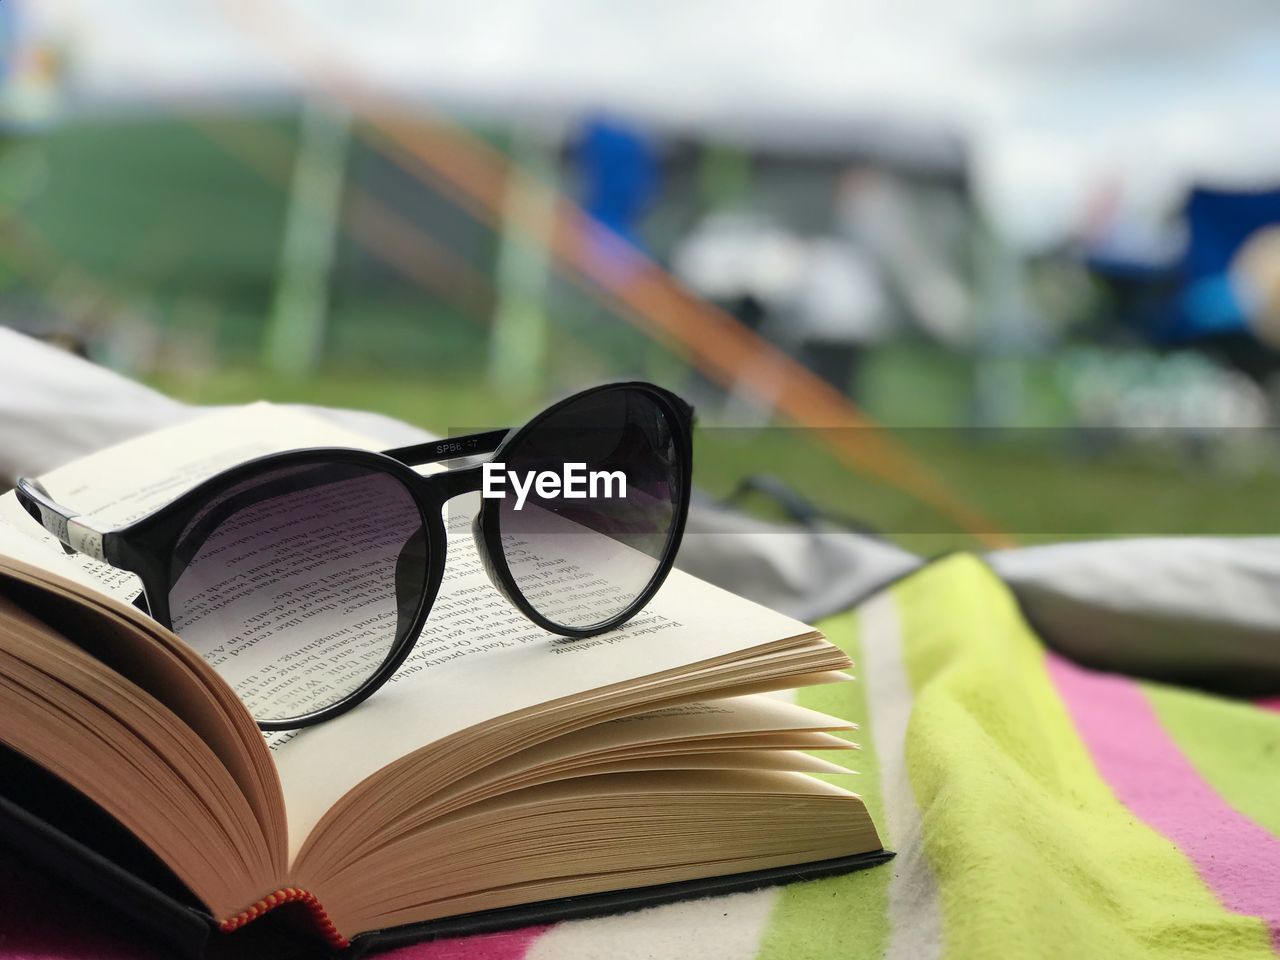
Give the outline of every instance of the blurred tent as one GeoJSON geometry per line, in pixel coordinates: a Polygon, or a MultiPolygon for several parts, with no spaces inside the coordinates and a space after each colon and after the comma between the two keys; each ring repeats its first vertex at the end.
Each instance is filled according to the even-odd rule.
{"type": "MultiPolygon", "coordinates": [[[[389,99],[428,100],[437,108],[497,119],[541,117],[552,128],[604,108],[664,129],[743,143],[848,149],[850,143],[945,166],[956,162],[958,142],[969,154],[978,201],[1003,234],[1022,247],[1044,247],[1071,233],[1099,182],[1115,183],[1136,218],[1168,211],[1194,181],[1243,186],[1280,176],[1280,126],[1272,121],[1280,82],[1280,7],[1271,0],[1226,0],[1213,4],[1154,5],[1143,0],[1053,0],[1042,5],[990,0],[959,5],[941,0],[883,4],[867,0],[801,0],[781,7],[766,0],[709,0],[680,4],[570,0],[501,0],[483,5],[380,0],[355,5],[332,0],[293,1],[273,6],[343,50],[348,64],[389,99]]],[[[145,0],[42,0],[23,6],[32,28],[57,37],[69,56],[69,88],[76,109],[234,97],[278,99],[294,91],[296,73],[245,33],[246,0],[206,0],[171,5],[145,0]]]]}

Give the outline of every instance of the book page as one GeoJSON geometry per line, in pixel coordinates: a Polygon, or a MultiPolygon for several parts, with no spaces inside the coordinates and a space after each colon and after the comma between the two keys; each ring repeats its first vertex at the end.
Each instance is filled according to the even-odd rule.
{"type": "MultiPolygon", "coordinates": [[[[442,808],[455,809],[462,803],[544,779],[553,779],[563,771],[579,771],[608,762],[639,758],[660,760],[664,756],[712,753],[719,759],[736,754],[743,760],[762,750],[851,749],[857,745],[829,733],[833,730],[853,731],[857,725],[759,694],[685,703],[627,716],[593,725],[516,752],[448,785],[432,798],[427,809],[436,817],[442,808]]],[[[851,773],[847,768],[820,761],[803,769],[832,773],[851,773]]]]}
{"type": "MultiPolygon", "coordinates": [[[[219,471],[252,458],[291,449],[316,446],[374,448],[371,439],[345,430],[310,415],[264,402],[210,413],[118,444],[46,473],[39,478],[55,501],[79,514],[90,515],[111,527],[120,527],[158,508],[219,471]]],[[[138,596],[142,587],[135,576],[80,554],[67,555],[59,543],[23,510],[12,490],[0,496],[0,550],[89,586],[129,604],[138,596]]]]}
{"type": "Polygon", "coordinates": [[[755,695],[685,703],[588,726],[500,757],[424,796],[420,778],[399,777],[382,785],[377,811],[398,810],[397,816],[362,816],[349,809],[341,819],[341,830],[319,830],[325,841],[312,845],[294,860],[293,875],[308,883],[326,872],[326,864],[353,864],[373,850],[384,850],[462,809],[514,791],[556,781],[581,778],[586,798],[601,774],[704,769],[772,769],[846,777],[854,771],[801,751],[854,749],[854,743],[826,731],[850,729],[852,725],[767,696],[755,695]]]}

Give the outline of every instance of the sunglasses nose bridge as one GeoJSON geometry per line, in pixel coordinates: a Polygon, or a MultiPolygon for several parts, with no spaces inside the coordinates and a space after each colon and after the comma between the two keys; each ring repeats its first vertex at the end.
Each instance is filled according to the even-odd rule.
{"type": "Polygon", "coordinates": [[[471,530],[476,549],[487,577],[497,592],[514,606],[518,606],[497,568],[496,564],[487,546],[482,525],[481,514],[477,513],[472,519],[471,530]]]}
{"type": "MultiPolygon", "coordinates": [[[[442,509],[453,498],[481,490],[483,483],[483,464],[472,467],[428,475],[421,478],[423,491],[430,501],[438,503],[442,509]]],[[[496,565],[487,545],[482,524],[482,512],[476,511],[470,526],[476,549],[488,578],[496,590],[513,605],[517,605],[496,565]]]]}
{"type": "Polygon", "coordinates": [[[419,478],[420,489],[430,501],[437,502],[442,506],[450,500],[466,494],[481,491],[483,482],[482,465],[425,475],[419,478]]]}

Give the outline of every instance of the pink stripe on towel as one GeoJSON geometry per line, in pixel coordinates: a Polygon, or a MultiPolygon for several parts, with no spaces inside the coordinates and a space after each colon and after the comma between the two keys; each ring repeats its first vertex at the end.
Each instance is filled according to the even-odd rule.
{"type": "Polygon", "coordinates": [[[532,945],[551,926],[542,925],[495,933],[440,940],[407,947],[381,955],[387,960],[523,960],[532,945]]]}
{"type": "Polygon", "coordinates": [[[1256,701],[1256,704],[1261,707],[1278,712],[1280,712],[1280,697],[1275,697],[1271,698],[1266,698],[1256,701]]]}
{"type": "Polygon", "coordinates": [[[1280,953],[1280,839],[1227,804],[1194,768],[1160,724],[1154,710],[1137,683],[1129,678],[1091,672],[1050,653],[1047,657],[1047,669],[1097,767],[1118,798],[1137,816],[1178,846],[1223,905],[1234,912],[1261,918],[1270,930],[1273,947],[1280,953]]]}

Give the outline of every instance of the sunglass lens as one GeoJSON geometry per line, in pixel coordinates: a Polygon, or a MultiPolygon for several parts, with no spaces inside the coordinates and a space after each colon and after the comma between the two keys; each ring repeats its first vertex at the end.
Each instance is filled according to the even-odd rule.
{"type": "Polygon", "coordinates": [[[170,571],[169,608],[174,630],[193,646],[232,684],[258,722],[289,720],[309,716],[348,697],[374,676],[415,621],[427,589],[429,556],[426,529],[418,504],[403,482],[388,472],[363,464],[324,461],[272,469],[222,492],[188,523],[178,539],[170,571]]]}
{"type": "Polygon", "coordinates": [[[537,612],[555,625],[582,630],[598,627],[633,608],[657,575],[671,549],[685,482],[678,430],[666,408],[649,392],[627,387],[591,393],[558,408],[534,423],[504,451],[503,460],[509,479],[497,508],[504,560],[519,591],[537,612]],[[523,501],[514,489],[517,482],[527,491],[523,501]]]}

